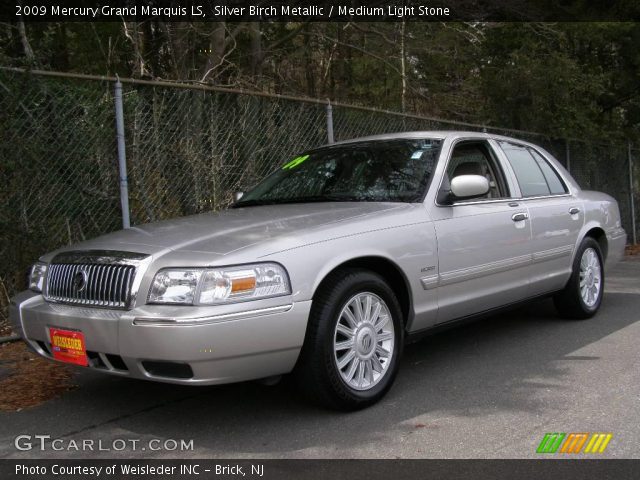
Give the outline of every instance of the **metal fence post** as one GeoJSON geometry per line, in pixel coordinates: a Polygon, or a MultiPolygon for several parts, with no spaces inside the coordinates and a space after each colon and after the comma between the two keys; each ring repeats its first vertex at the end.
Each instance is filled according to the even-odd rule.
{"type": "Polygon", "coordinates": [[[333,145],[334,141],[333,118],[333,110],[330,101],[328,101],[326,109],[327,123],[327,127],[328,143],[333,145]]]}
{"type": "Polygon", "coordinates": [[[565,138],[565,153],[566,165],[566,169],[570,174],[571,170],[570,151],[569,140],[565,138]]]}
{"type": "Polygon", "coordinates": [[[130,217],[129,206],[128,185],[125,142],[124,123],[122,92],[122,84],[118,78],[115,84],[115,110],[116,122],[117,144],[119,171],[121,205],[122,215],[122,224],[124,229],[130,228],[130,217]]]}
{"type": "Polygon", "coordinates": [[[636,228],[635,207],[635,200],[634,198],[635,194],[634,190],[635,188],[633,174],[633,163],[631,145],[631,140],[628,143],[628,163],[629,173],[628,177],[629,183],[630,208],[631,216],[631,224],[633,245],[637,244],[637,232],[636,228]]]}

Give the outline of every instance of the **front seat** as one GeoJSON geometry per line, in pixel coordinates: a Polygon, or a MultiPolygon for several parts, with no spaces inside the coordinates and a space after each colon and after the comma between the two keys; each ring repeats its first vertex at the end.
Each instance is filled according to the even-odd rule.
{"type": "Polygon", "coordinates": [[[485,176],[481,164],[477,162],[463,162],[456,166],[453,173],[452,178],[462,175],[476,175],[485,176]]]}

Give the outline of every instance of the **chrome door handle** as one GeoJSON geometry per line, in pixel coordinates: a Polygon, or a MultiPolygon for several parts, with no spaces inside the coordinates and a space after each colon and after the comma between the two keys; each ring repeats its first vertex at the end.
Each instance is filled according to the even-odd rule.
{"type": "Polygon", "coordinates": [[[512,219],[514,222],[523,221],[529,218],[529,215],[526,213],[517,213],[512,215],[512,219]]]}
{"type": "Polygon", "coordinates": [[[569,214],[574,215],[580,213],[580,209],[576,207],[573,207],[569,209],[569,214]]]}

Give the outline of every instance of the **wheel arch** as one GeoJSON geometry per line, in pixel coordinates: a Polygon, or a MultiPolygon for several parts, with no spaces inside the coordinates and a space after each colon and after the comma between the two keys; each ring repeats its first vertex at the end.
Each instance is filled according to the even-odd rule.
{"type": "Polygon", "coordinates": [[[572,260],[572,273],[564,288],[554,295],[554,301],[556,308],[562,317],[581,320],[590,318],[598,311],[604,291],[604,284],[600,283],[599,296],[594,304],[588,304],[584,296],[585,292],[581,291],[582,287],[580,279],[581,246],[587,239],[598,244],[600,248],[602,256],[601,272],[601,282],[604,282],[604,261],[608,252],[608,244],[606,233],[597,222],[589,222],[583,229],[578,237],[572,260]]]}
{"type": "Polygon", "coordinates": [[[403,322],[405,326],[409,325],[413,314],[413,300],[411,290],[408,279],[400,267],[394,261],[382,256],[370,255],[353,258],[343,261],[324,273],[314,289],[313,294],[314,298],[318,291],[322,288],[329,277],[335,272],[342,269],[357,269],[368,270],[378,274],[386,280],[390,288],[393,290],[400,305],[403,317],[403,322]]]}
{"type": "Polygon", "coordinates": [[[579,236],[579,240],[575,248],[576,253],[579,246],[585,238],[589,237],[594,239],[598,243],[600,247],[603,259],[603,263],[605,263],[608,255],[608,242],[607,238],[606,233],[602,227],[594,222],[592,224],[586,225],[584,229],[584,233],[579,236]]]}

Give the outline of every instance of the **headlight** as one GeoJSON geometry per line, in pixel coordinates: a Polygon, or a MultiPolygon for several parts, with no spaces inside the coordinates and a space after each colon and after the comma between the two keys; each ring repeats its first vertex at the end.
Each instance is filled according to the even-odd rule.
{"type": "Polygon", "coordinates": [[[157,273],[152,284],[149,296],[149,303],[193,304],[198,283],[203,271],[198,269],[192,270],[165,269],[157,273]]]}
{"type": "Polygon", "coordinates": [[[44,287],[44,283],[47,269],[47,265],[39,262],[33,265],[30,272],[29,279],[29,289],[35,292],[41,293],[44,287]]]}
{"type": "Polygon", "coordinates": [[[278,264],[272,263],[257,264],[210,269],[163,269],[157,273],[152,284],[149,296],[149,303],[161,303],[199,305],[208,305],[271,297],[290,294],[291,292],[288,276],[284,268],[278,264]]]}

